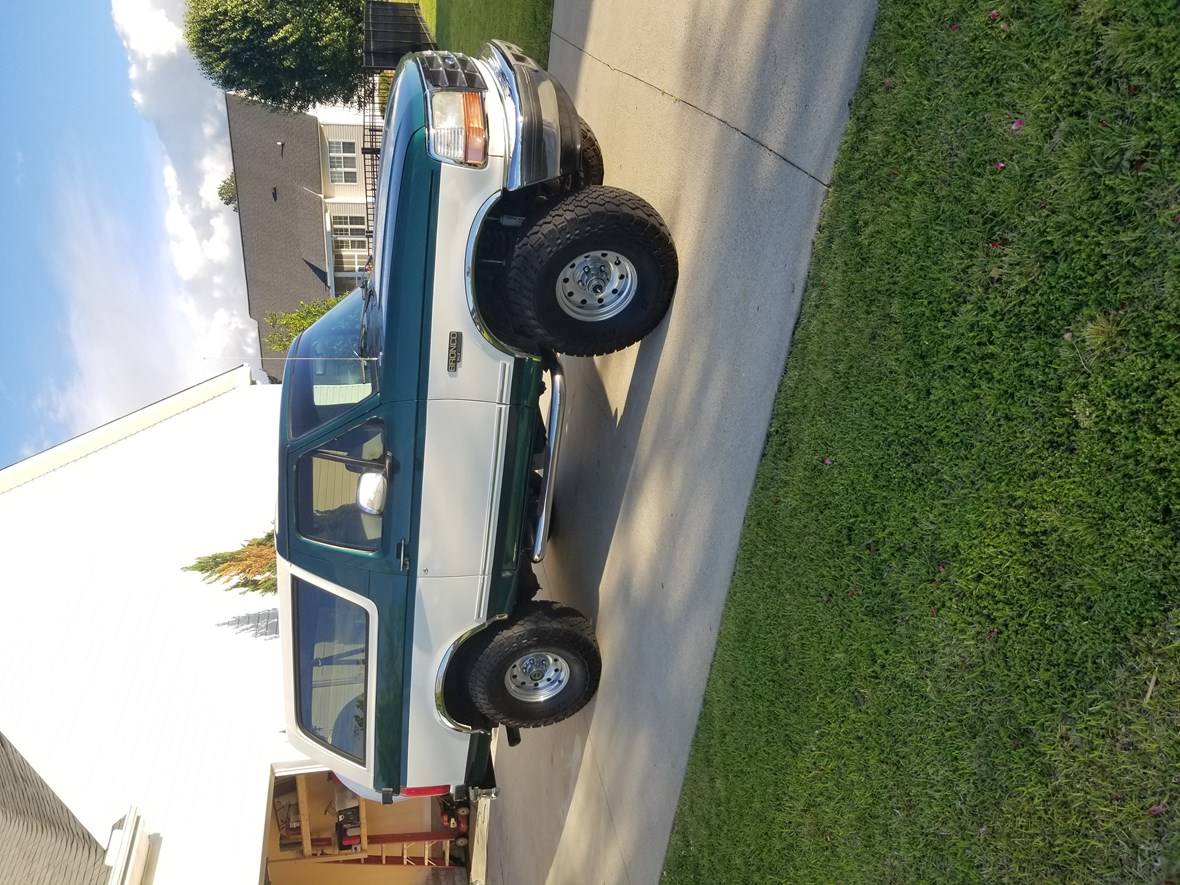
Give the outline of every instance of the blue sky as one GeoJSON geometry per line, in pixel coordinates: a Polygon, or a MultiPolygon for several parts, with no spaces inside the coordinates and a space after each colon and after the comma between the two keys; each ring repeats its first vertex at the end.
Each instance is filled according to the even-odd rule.
{"type": "Polygon", "coordinates": [[[0,140],[6,173],[0,176],[0,240],[6,272],[6,316],[0,332],[4,364],[0,376],[0,467],[231,366],[252,359],[257,337],[246,318],[236,217],[212,193],[229,168],[221,96],[201,79],[178,37],[184,8],[174,0],[114,0],[113,8],[93,0],[14,4],[0,39],[5,74],[0,83],[7,122],[0,140]]]}

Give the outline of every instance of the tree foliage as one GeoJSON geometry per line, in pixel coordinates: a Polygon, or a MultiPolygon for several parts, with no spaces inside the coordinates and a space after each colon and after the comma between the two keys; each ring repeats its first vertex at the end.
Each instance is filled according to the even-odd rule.
{"type": "Polygon", "coordinates": [[[301,302],[297,309],[285,313],[273,312],[265,314],[265,321],[271,328],[264,334],[264,343],[274,351],[286,351],[297,335],[308,328],[336,304],[338,300],[330,296],[313,302],[301,302]]]}
{"type": "Polygon", "coordinates": [[[189,0],[185,23],[185,38],[202,71],[222,90],[233,91],[288,110],[303,110],[316,103],[346,102],[354,98],[362,83],[363,0],[189,0]]]}
{"type": "Polygon", "coordinates": [[[219,185],[217,193],[219,198],[225,205],[231,206],[236,213],[238,200],[236,185],[236,178],[232,172],[219,185]]]}
{"type": "Polygon", "coordinates": [[[276,561],[274,532],[270,531],[263,536],[246,541],[236,550],[215,553],[199,557],[183,570],[201,573],[206,582],[223,582],[227,590],[237,589],[243,592],[273,593],[277,591],[276,574],[276,561]]]}

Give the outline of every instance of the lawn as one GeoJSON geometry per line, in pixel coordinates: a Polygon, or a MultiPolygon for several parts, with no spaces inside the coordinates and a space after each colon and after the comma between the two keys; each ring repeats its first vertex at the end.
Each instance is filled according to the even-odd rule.
{"type": "Polygon", "coordinates": [[[1007,4],[883,0],[817,238],[807,293],[757,478],[665,867],[664,883],[959,882],[987,881],[1158,882],[1180,878],[1180,23],[1173,0],[1036,0],[1007,4]]]}
{"type": "Polygon", "coordinates": [[[532,57],[543,65],[547,62],[552,13],[552,0],[424,0],[421,4],[423,15],[428,25],[434,32],[440,47],[471,53],[477,52],[484,42],[492,38],[506,39],[519,45],[532,57]]]}

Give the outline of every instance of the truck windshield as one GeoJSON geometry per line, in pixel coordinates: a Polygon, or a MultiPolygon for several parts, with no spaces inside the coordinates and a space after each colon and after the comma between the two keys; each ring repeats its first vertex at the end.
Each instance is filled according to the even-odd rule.
{"type": "Polygon", "coordinates": [[[376,392],[379,373],[381,320],[368,316],[374,312],[373,299],[358,287],[300,335],[288,356],[289,364],[287,379],[291,436],[297,437],[325,423],[376,392]]]}
{"type": "Polygon", "coordinates": [[[296,712],[300,728],[309,736],[361,764],[365,765],[366,691],[369,617],[366,609],[296,577],[293,588],[296,689],[296,712]]]}

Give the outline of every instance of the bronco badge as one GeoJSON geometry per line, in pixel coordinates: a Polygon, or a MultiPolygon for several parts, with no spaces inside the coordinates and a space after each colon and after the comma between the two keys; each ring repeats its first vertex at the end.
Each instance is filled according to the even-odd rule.
{"type": "Polygon", "coordinates": [[[461,331],[450,331],[449,336],[447,354],[447,370],[449,374],[456,374],[462,358],[462,345],[463,337],[461,331]]]}

